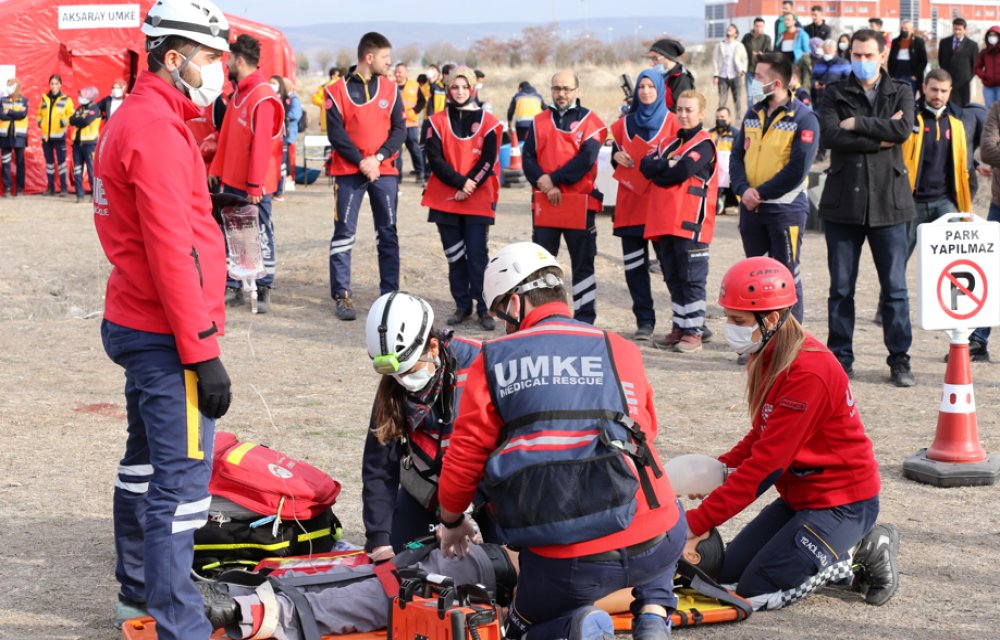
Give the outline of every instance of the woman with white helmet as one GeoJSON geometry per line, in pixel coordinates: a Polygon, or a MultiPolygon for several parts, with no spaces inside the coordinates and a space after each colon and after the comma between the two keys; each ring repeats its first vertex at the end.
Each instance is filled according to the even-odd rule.
{"type": "MultiPolygon", "coordinates": [[[[404,292],[391,292],[375,300],[367,318],[366,337],[368,352],[376,372],[383,375],[376,393],[363,459],[363,516],[366,532],[366,548],[377,560],[388,559],[410,541],[427,535],[430,526],[437,523],[437,477],[458,408],[467,368],[480,353],[480,342],[452,336],[451,330],[439,331],[434,328],[434,312],[425,300],[404,292]]],[[[492,525],[483,511],[479,521],[487,541],[493,540],[492,525]]]]}

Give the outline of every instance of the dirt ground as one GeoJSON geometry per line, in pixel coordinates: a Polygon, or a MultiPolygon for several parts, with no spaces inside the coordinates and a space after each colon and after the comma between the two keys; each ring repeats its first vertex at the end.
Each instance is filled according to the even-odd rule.
{"type": "MultiPolygon", "coordinates": [[[[103,352],[98,334],[108,267],[95,236],[90,206],[36,196],[0,201],[0,225],[8,275],[0,280],[0,541],[0,638],[111,640],[115,587],[111,511],[112,483],[124,440],[123,373],[103,352]]],[[[855,595],[829,589],[784,611],[757,614],[745,623],[677,633],[698,638],[995,638],[1000,580],[993,564],[1000,555],[1000,500],[997,488],[936,489],[902,479],[901,461],[933,439],[944,367],[946,335],[916,329],[912,357],[918,385],[907,390],[890,387],[880,329],[871,323],[877,292],[874,270],[866,254],[859,282],[855,394],[882,469],[882,521],[895,522],[902,532],[901,588],[885,608],[868,607],[855,595]]],[[[354,257],[354,285],[361,316],[353,324],[336,321],[328,290],[327,245],[332,227],[332,196],[325,180],[294,192],[274,207],[278,244],[278,275],[271,314],[253,317],[246,308],[229,311],[222,361],[233,378],[234,404],[218,427],[300,457],[327,471],[345,485],[336,509],[352,542],[361,542],[360,463],[363,439],[378,376],[371,371],[363,340],[365,312],[378,293],[373,230],[362,223],[354,257]]],[[[721,453],[738,440],[746,429],[742,372],[722,342],[720,310],[714,300],[722,274],[741,254],[735,215],[719,218],[709,281],[709,324],[720,337],[701,353],[688,356],[643,349],[660,419],[659,450],[667,456],[690,452],[721,453]]],[[[419,205],[419,190],[410,179],[403,186],[399,217],[404,288],[430,299],[440,319],[451,311],[445,261],[435,230],[419,205]]],[[[598,296],[599,325],[627,334],[634,330],[618,244],[607,216],[599,219],[598,296]]],[[[825,340],[827,274],[823,236],[809,232],[803,246],[807,328],[825,340]]],[[[1000,367],[976,364],[980,435],[987,450],[999,452],[1000,367]]],[[[531,236],[527,190],[503,190],[490,248],[531,236]]],[[[768,495],[722,529],[727,540],[774,495],[768,495]]],[[[668,325],[668,300],[664,284],[655,282],[661,329],[668,325]]],[[[479,338],[484,335],[468,325],[461,330],[479,338]]]]}

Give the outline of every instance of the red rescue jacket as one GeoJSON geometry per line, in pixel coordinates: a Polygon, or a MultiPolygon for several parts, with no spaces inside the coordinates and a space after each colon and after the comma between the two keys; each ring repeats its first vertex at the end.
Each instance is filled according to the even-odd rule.
{"type": "MultiPolygon", "coordinates": [[[[556,127],[551,110],[547,109],[535,117],[533,127],[535,139],[537,160],[540,168],[545,174],[549,174],[561,168],[578,155],[583,144],[591,139],[597,139],[602,146],[607,136],[607,128],[597,115],[591,110],[582,118],[572,124],[570,131],[564,131],[556,127]]],[[[560,185],[560,189],[563,193],[588,194],[588,210],[599,212],[602,208],[602,203],[591,195],[597,175],[596,161],[583,179],[571,185],[560,185]]]]}
{"type": "Polygon", "coordinates": [[[753,502],[773,484],[781,498],[794,510],[831,508],[869,499],[879,494],[880,480],[871,442],[867,436],[846,375],[833,354],[808,333],[802,349],[789,368],[777,378],[748,434],[719,460],[735,471],[696,508],[686,511],[690,533],[698,535],[729,520],[753,502]]]}
{"type": "Polygon", "coordinates": [[[280,100],[261,72],[257,71],[243,80],[229,101],[219,136],[217,151],[212,162],[210,173],[219,177],[224,184],[254,195],[259,195],[276,192],[280,172],[284,110],[280,100]]]}
{"type": "MultiPolygon", "coordinates": [[[[707,181],[695,175],[682,183],[664,188],[651,183],[649,188],[652,207],[645,223],[644,237],[654,241],[665,235],[671,235],[709,244],[713,237],[718,196],[718,172],[717,163],[713,163],[712,175],[707,181]]],[[[680,159],[692,152],[693,148],[704,141],[710,142],[714,155],[716,150],[714,141],[708,132],[701,130],[686,143],[670,153],[667,157],[680,159]]]]}
{"type": "Polygon", "coordinates": [[[224,301],[226,262],[223,236],[211,214],[212,207],[205,181],[205,168],[196,140],[184,121],[198,116],[198,108],[175,88],[151,72],[141,72],[128,99],[105,125],[94,158],[95,191],[94,196],[95,225],[100,242],[113,267],[108,280],[104,318],[135,330],[174,335],[182,364],[192,364],[220,356],[217,336],[224,332],[224,301]]]}
{"type": "Polygon", "coordinates": [[[627,118],[621,118],[611,125],[611,133],[619,149],[626,151],[634,161],[634,167],[627,169],[619,164],[613,175],[619,184],[614,220],[614,228],[644,225],[654,204],[649,196],[651,182],[644,177],[639,170],[639,165],[642,158],[654,152],[660,145],[676,138],[680,126],[675,114],[669,111],[660,129],[652,139],[647,141],[637,135],[633,135],[628,131],[627,118]]]}
{"type": "MultiPolygon", "coordinates": [[[[342,117],[345,131],[364,157],[368,157],[378,152],[388,137],[392,125],[391,118],[396,99],[399,93],[395,82],[380,75],[378,92],[367,103],[355,104],[347,91],[345,77],[326,87],[326,93],[336,106],[342,117]]],[[[343,159],[337,154],[333,154],[330,169],[332,175],[337,176],[358,174],[360,170],[356,165],[343,159]]],[[[399,175],[394,162],[397,154],[383,159],[379,169],[381,175],[399,175]]]]}
{"type": "MultiPolygon", "coordinates": [[[[493,170],[468,199],[461,201],[454,200],[456,189],[442,182],[437,176],[432,174],[423,195],[421,205],[436,210],[450,213],[472,215],[494,218],[499,192],[499,180],[497,174],[499,167],[499,152],[492,162],[493,170]]],[[[498,119],[490,113],[483,111],[478,126],[474,123],[472,136],[465,138],[457,136],[452,129],[447,109],[433,115],[430,119],[430,125],[441,140],[444,158],[459,174],[467,175],[479,161],[485,138],[489,133],[500,130],[502,125],[498,119]]]]}

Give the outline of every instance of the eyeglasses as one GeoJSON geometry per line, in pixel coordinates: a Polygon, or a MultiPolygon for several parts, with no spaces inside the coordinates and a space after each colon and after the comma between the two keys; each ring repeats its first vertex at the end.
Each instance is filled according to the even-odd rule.
{"type": "Polygon", "coordinates": [[[577,90],[579,87],[557,86],[552,86],[550,90],[554,93],[571,93],[577,90]]]}

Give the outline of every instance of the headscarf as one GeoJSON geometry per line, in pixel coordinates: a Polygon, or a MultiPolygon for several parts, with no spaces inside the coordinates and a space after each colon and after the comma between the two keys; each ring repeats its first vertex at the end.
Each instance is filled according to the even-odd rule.
{"type": "Polygon", "coordinates": [[[9,78],[7,82],[8,84],[13,83],[13,89],[10,94],[10,97],[20,97],[21,95],[22,82],[18,78],[14,77],[13,78],[9,78]]]}
{"type": "Polygon", "coordinates": [[[668,110],[665,100],[665,82],[663,74],[652,68],[641,72],[636,80],[634,92],[629,110],[629,114],[636,126],[652,135],[659,130],[667,116],[668,110]],[[652,81],[657,93],[657,99],[650,105],[643,104],[638,98],[639,86],[643,78],[648,78],[652,81]]]}
{"type": "Polygon", "coordinates": [[[480,108],[476,99],[477,95],[476,84],[477,81],[474,70],[467,66],[463,65],[454,68],[450,70],[446,80],[448,84],[447,88],[447,97],[448,103],[453,105],[457,108],[467,110],[480,108]],[[469,85],[470,94],[468,99],[463,103],[460,104],[454,101],[451,94],[450,83],[459,77],[463,77],[469,85]]]}
{"type": "Polygon", "coordinates": [[[99,96],[99,90],[94,86],[86,86],[80,90],[80,96],[88,100],[89,103],[93,103],[99,96]]]}

